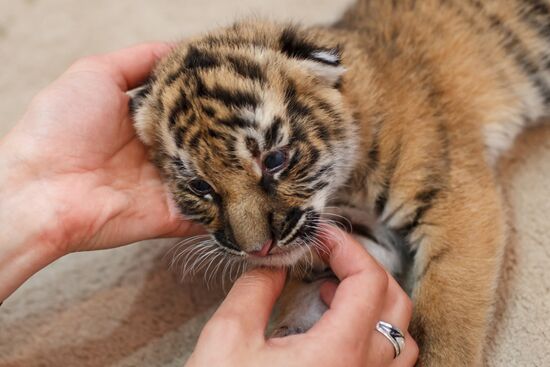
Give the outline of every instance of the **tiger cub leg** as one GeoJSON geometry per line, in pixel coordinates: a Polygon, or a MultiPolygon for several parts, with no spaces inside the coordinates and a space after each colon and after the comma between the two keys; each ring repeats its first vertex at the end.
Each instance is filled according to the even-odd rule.
{"type": "Polygon", "coordinates": [[[328,278],[322,278],[311,281],[296,279],[291,279],[286,285],[276,307],[276,315],[272,323],[269,333],[271,337],[280,337],[303,333],[310,329],[321,317],[327,309],[326,304],[320,299],[320,290],[321,284],[328,278]]]}
{"type": "Polygon", "coordinates": [[[414,313],[410,331],[420,347],[419,366],[466,366],[470,367],[482,365],[482,354],[488,329],[492,316],[495,294],[506,238],[505,215],[497,188],[489,172],[486,177],[477,177],[469,182],[468,178],[461,177],[460,181],[452,182],[448,191],[427,214],[422,225],[417,230],[421,238],[410,279],[413,289],[414,313]]]}

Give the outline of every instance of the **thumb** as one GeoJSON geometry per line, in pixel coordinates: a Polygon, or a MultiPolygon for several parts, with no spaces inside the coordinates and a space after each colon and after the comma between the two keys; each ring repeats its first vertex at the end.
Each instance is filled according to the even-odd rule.
{"type": "Polygon", "coordinates": [[[257,268],[246,273],[237,280],[226,298],[213,316],[212,321],[218,318],[227,319],[229,318],[238,320],[246,333],[257,333],[263,336],[274,305],[283,288],[286,276],[286,272],[281,269],[277,269],[257,268]]]}
{"type": "Polygon", "coordinates": [[[337,288],[337,284],[333,281],[325,281],[321,286],[320,291],[320,295],[322,300],[326,305],[330,307],[331,304],[335,294],[337,288]]]}

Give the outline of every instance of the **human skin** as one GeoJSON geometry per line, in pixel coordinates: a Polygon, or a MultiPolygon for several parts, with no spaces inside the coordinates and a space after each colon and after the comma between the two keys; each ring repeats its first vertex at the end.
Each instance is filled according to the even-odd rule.
{"type": "MultiPolygon", "coordinates": [[[[150,238],[188,236],[203,232],[202,228],[179,216],[153,164],[149,162],[146,150],[135,134],[128,111],[128,90],[140,85],[158,60],[170,50],[170,45],[156,43],[140,45],[108,54],[88,57],[75,62],[63,75],[35,97],[22,118],[0,142],[0,279],[0,301],[4,300],[31,276],[47,265],[72,252],[111,248],[150,238]]],[[[210,366],[211,358],[217,358],[216,366],[239,366],[264,364],[268,366],[360,366],[367,361],[374,366],[412,366],[419,351],[408,333],[405,352],[394,361],[392,345],[373,329],[377,320],[390,321],[406,331],[411,315],[410,300],[394,281],[350,236],[337,232],[345,239],[340,247],[327,239],[326,246],[333,251],[327,260],[341,281],[339,285],[328,283],[323,288],[322,297],[331,308],[317,325],[306,334],[274,339],[264,338],[265,324],[284,282],[284,270],[256,269],[239,279],[202,334],[188,366],[210,366]],[[326,349],[331,351],[328,359],[326,349]]]]}
{"type": "Polygon", "coordinates": [[[108,248],[154,237],[171,237],[195,234],[201,228],[182,218],[174,210],[156,170],[147,158],[146,150],[136,137],[128,112],[128,97],[126,91],[139,85],[150,72],[156,61],[171,49],[165,44],[147,44],[108,54],[84,58],[73,64],[63,75],[35,97],[20,121],[0,142],[0,224],[0,239],[3,255],[0,262],[0,299],[4,299],[31,275],[56,259],[70,252],[108,248]],[[6,280],[5,274],[10,274],[10,280],[6,280]]]}
{"type": "Polygon", "coordinates": [[[330,307],[315,326],[304,334],[269,339],[265,338],[265,330],[274,303],[283,288],[284,272],[264,269],[257,269],[246,274],[237,281],[224,302],[203,329],[196,348],[186,367],[216,366],[227,367],[280,366],[290,367],[297,366],[334,367],[385,366],[400,367],[413,366],[418,356],[418,346],[407,331],[406,336],[406,345],[402,354],[395,360],[393,347],[374,327],[379,320],[389,320],[402,330],[407,330],[412,312],[412,304],[393,278],[350,236],[332,228],[323,241],[330,254],[327,261],[340,281],[338,285],[328,282],[321,289],[321,297],[330,307]]]}

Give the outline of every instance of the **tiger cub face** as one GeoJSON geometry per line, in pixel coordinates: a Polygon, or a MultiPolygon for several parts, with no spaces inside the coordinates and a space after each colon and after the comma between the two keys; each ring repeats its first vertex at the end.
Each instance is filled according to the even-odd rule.
{"type": "Polygon", "coordinates": [[[143,142],[150,147],[154,161],[161,171],[182,214],[203,224],[228,254],[244,257],[254,264],[282,266],[296,263],[314,243],[319,230],[320,216],[331,194],[345,182],[352,168],[357,132],[339,89],[344,68],[341,63],[341,54],[336,45],[318,44],[307,33],[292,26],[280,26],[268,23],[242,23],[181,44],[157,67],[149,81],[132,101],[136,129],[143,142]]]}

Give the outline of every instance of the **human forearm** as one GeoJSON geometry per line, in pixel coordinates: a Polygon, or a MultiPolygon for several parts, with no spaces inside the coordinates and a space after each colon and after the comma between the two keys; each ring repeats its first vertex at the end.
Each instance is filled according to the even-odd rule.
{"type": "Polygon", "coordinates": [[[47,202],[47,195],[39,179],[33,176],[31,172],[25,164],[24,153],[21,149],[16,147],[19,142],[9,137],[0,140],[0,302],[4,300],[27,279],[35,273],[62,255],[62,252],[55,242],[55,226],[57,222],[55,208],[47,202]]]}

